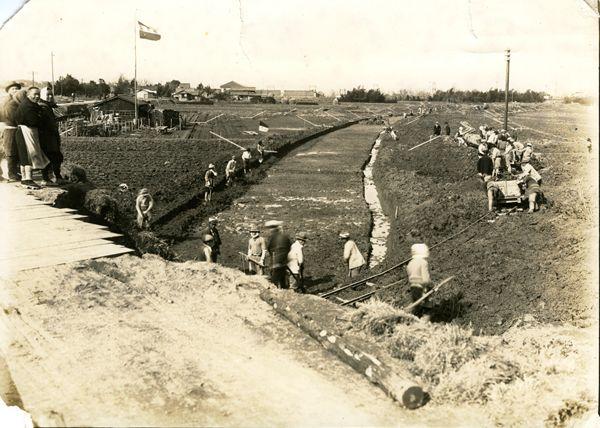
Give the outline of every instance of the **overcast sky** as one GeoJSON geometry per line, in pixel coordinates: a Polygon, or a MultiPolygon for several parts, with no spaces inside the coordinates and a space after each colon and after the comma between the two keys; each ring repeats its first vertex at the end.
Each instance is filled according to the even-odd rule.
{"type": "MultiPolygon", "coordinates": [[[[402,89],[484,89],[504,86],[505,67],[503,49],[511,47],[511,88],[541,90],[558,95],[580,91],[596,95],[598,91],[598,17],[583,0],[231,0],[30,0],[0,31],[0,81],[30,78],[33,70],[37,80],[50,80],[50,51],[54,52],[55,77],[69,73],[82,80],[114,80],[121,74],[131,78],[134,71],[134,16],[145,24],[157,28],[163,39],[159,41],[138,40],[138,80],[155,82],[176,79],[196,85],[201,82],[214,87],[231,80],[247,85],[270,89],[297,89],[313,87],[326,92],[360,85],[390,91],[402,89]]],[[[3,21],[20,5],[21,0],[0,0],[3,21]]]]}

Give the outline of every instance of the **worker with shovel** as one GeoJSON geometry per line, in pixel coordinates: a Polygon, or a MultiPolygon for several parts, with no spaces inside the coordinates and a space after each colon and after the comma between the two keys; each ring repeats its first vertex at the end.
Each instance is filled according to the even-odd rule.
{"type": "Polygon", "coordinates": [[[259,228],[253,224],[250,228],[251,239],[249,238],[247,256],[249,273],[254,274],[263,275],[263,269],[265,262],[267,250],[265,239],[260,234],[259,228]]]}
{"type": "MultiPolygon", "coordinates": [[[[423,243],[418,243],[411,246],[412,259],[406,267],[410,288],[411,297],[413,302],[417,302],[426,293],[431,289],[431,282],[427,258],[429,257],[429,250],[427,245],[423,243]]],[[[426,321],[430,321],[430,311],[432,307],[428,300],[424,300],[421,304],[413,308],[412,312],[426,321]]]]}

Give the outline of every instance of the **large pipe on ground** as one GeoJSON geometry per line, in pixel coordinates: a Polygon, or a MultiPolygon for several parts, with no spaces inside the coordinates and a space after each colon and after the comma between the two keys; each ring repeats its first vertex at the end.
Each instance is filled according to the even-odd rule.
{"type": "Polygon", "coordinates": [[[316,340],[326,349],[335,355],[342,361],[364,376],[396,401],[409,409],[414,409],[423,405],[425,401],[425,394],[421,387],[417,385],[412,381],[401,376],[382,360],[386,359],[378,356],[371,350],[371,346],[354,338],[346,336],[342,337],[321,325],[306,312],[301,313],[293,308],[290,304],[290,294],[266,289],[260,293],[260,298],[274,308],[276,312],[282,315],[316,340]]]}

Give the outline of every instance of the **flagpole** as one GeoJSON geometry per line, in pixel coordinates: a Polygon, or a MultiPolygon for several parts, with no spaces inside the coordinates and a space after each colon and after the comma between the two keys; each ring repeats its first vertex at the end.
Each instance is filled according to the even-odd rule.
{"type": "Polygon", "coordinates": [[[138,24],[137,21],[137,9],[135,14],[134,31],[134,95],[135,117],[135,127],[138,128],[138,114],[137,91],[137,31],[138,24]]]}

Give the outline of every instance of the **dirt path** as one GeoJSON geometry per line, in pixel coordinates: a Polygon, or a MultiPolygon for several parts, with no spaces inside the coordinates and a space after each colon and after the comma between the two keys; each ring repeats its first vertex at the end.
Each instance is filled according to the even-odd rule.
{"type": "Polygon", "coordinates": [[[130,255],[115,259],[85,262],[78,265],[41,270],[20,279],[6,288],[2,303],[20,311],[6,310],[0,324],[1,344],[25,407],[38,421],[52,410],[61,413],[66,425],[88,426],[202,426],[211,425],[240,426],[357,425],[384,426],[442,422],[448,412],[411,412],[401,408],[364,378],[340,362],[290,323],[278,317],[258,296],[260,278],[248,282],[248,277],[232,270],[193,262],[182,264],[170,263],[155,257],[139,259],[130,255]]]}
{"type": "MultiPolygon", "coordinates": [[[[338,238],[339,231],[345,230],[351,233],[365,257],[369,247],[370,213],[363,197],[362,168],[368,159],[371,147],[382,126],[359,124],[321,137],[292,152],[270,169],[268,177],[252,188],[242,197],[236,200],[231,208],[219,214],[221,236],[224,243],[222,249],[222,263],[232,267],[240,267],[239,251],[245,252],[249,236],[248,227],[253,223],[262,226],[267,219],[278,219],[284,221],[284,229],[292,238],[296,232],[305,231],[310,236],[305,248],[307,282],[311,291],[332,283],[345,281],[345,272],[342,259],[342,246],[338,238]]],[[[176,246],[175,251],[186,258],[197,255],[199,244],[198,239],[191,239],[176,246]]]]}

